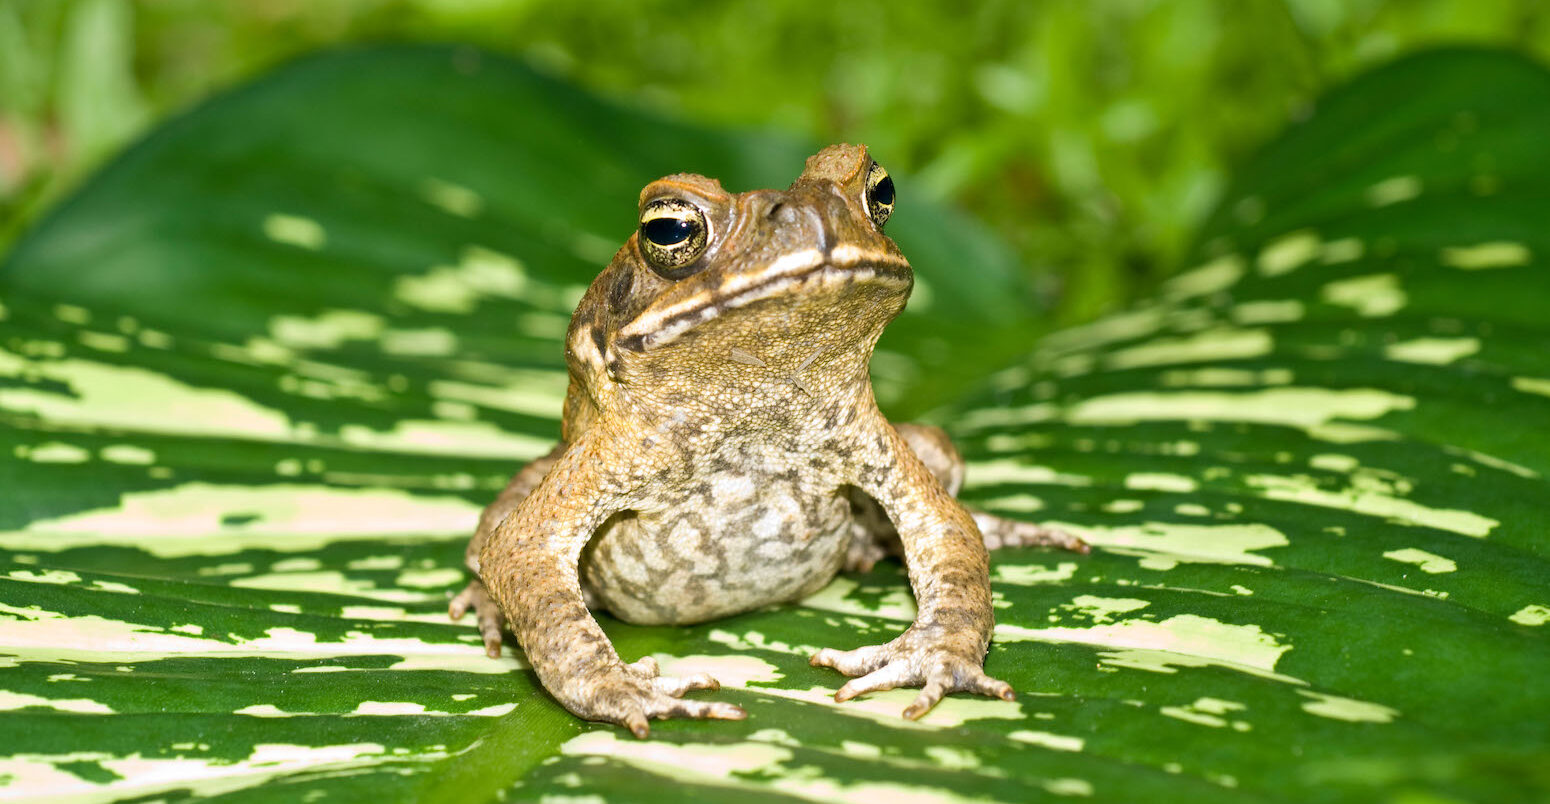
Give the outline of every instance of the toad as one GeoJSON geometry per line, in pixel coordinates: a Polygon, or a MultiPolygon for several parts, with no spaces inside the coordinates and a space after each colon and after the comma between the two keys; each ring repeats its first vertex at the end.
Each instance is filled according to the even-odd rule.
{"type": "Polygon", "coordinates": [[[912,268],[884,230],[896,202],[894,182],[863,146],[835,145],[818,152],[790,188],[730,194],[715,180],[683,173],[651,182],[639,196],[639,227],[583,295],[565,336],[569,379],[560,444],[519,472],[483,514],[465,556],[476,577],[450,604],[454,619],[474,609],[487,653],[498,657],[504,627],[514,632],[541,683],[566,709],[585,719],[620,724],[643,738],[653,717],[743,719],[745,711],[731,703],[683,698],[685,692],[719,687],[710,675],[663,677],[651,656],[624,662],[589,611],[603,609],[630,623],[694,624],[804,597],[824,587],[841,569],[864,569],[889,552],[902,555],[919,608],[914,624],[886,645],[816,652],[810,661],[852,677],[835,695],[837,702],[896,686],[922,688],[903,716],[918,719],[948,693],[965,692],[1012,700],[1013,689],[982,670],[993,626],[987,547],[1046,544],[1086,553],[1084,542],[1060,531],[971,511],[955,500],[965,465],[943,431],[929,426],[889,423],[875,403],[867,365],[883,328],[904,308],[913,284],[912,268]]]}

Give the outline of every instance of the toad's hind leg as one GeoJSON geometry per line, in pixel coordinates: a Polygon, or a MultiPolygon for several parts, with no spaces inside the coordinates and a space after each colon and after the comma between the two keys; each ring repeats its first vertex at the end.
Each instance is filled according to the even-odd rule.
{"type": "Polygon", "coordinates": [[[478,576],[480,551],[492,532],[532,491],[548,472],[565,448],[563,441],[546,455],[531,462],[516,474],[497,498],[482,512],[476,532],[465,551],[465,564],[476,576],[449,604],[449,613],[453,620],[461,619],[470,609],[475,612],[479,629],[487,655],[494,659],[500,656],[505,620],[497,605],[478,576]]]}
{"type": "MultiPolygon", "coordinates": [[[[851,498],[853,514],[852,539],[845,566],[847,571],[866,571],[886,555],[900,555],[901,545],[893,524],[875,501],[858,491],[852,491],[851,498]]],[[[981,532],[987,549],[1027,546],[1050,546],[1081,553],[1089,553],[1090,547],[1077,536],[1055,528],[996,516],[970,508],[969,512],[981,532]]],[[[965,463],[945,432],[934,426],[906,423],[893,425],[905,442],[948,492],[956,498],[964,481],[965,463]]]]}

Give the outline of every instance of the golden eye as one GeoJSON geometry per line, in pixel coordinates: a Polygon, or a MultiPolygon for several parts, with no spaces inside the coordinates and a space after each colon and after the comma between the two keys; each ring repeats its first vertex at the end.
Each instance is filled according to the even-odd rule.
{"type": "Polygon", "coordinates": [[[867,173],[865,198],[868,213],[877,229],[881,231],[891,215],[895,202],[895,192],[893,180],[879,164],[873,163],[867,173]]]}
{"type": "Polygon", "coordinates": [[[647,203],[640,215],[639,242],[640,248],[652,270],[667,279],[679,279],[697,272],[701,266],[695,264],[706,250],[709,239],[708,223],[702,210],[690,202],[676,198],[660,198],[647,203]]]}

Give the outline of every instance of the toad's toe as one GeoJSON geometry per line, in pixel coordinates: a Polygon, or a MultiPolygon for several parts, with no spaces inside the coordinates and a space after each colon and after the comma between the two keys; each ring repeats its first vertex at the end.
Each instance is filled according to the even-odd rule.
{"type": "Polygon", "coordinates": [[[505,620],[498,607],[480,580],[476,579],[469,583],[465,589],[452,599],[449,605],[449,615],[454,620],[460,620],[471,608],[476,614],[477,624],[486,654],[491,658],[498,658],[501,653],[505,620]]]}

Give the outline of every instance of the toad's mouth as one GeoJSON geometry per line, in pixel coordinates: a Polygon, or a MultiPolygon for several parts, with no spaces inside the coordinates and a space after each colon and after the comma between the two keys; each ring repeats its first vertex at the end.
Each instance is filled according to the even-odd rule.
{"type": "Polygon", "coordinates": [[[876,287],[892,287],[906,294],[913,283],[913,273],[906,260],[899,256],[842,244],[828,251],[809,249],[782,256],[760,271],[737,273],[719,284],[702,287],[694,294],[661,307],[651,306],[621,330],[616,343],[623,348],[641,352],[665,345],[685,333],[730,311],[785,293],[823,291],[864,284],[876,287]]]}

